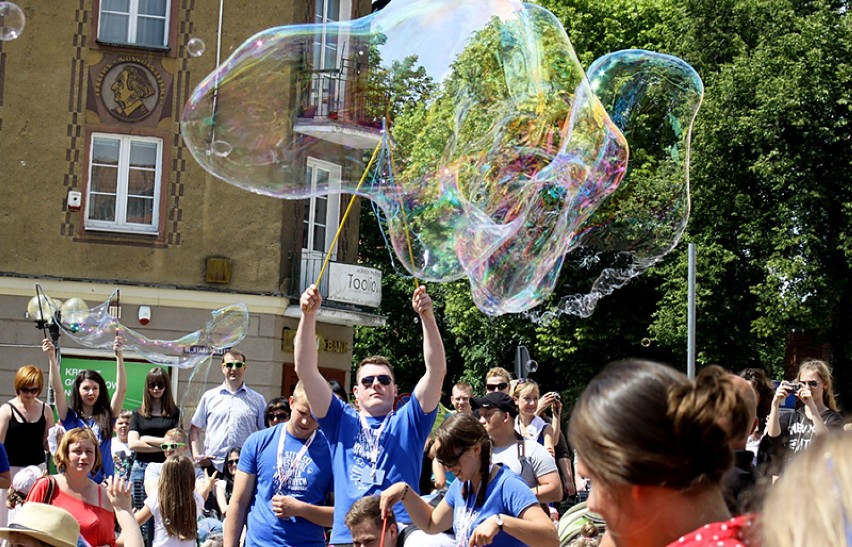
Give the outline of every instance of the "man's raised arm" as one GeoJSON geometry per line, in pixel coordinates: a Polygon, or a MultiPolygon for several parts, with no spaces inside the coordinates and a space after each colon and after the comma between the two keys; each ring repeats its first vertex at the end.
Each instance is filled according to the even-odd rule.
{"type": "Polygon", "coordinates": [[[319,371],[318,364],[318,353],[316,335],[316,315],[321,305],[322,299],[319,291],[315,285],[311,285],[301,296],[300,303],[302,314],[294,341],[294,353],[296,374],[303,383],[307,399],[314,415],[318,418],[323,418],[327,413],[333,394],[326,380],[319,371]]]}
{"type": "Polygon", "coordinates": [[[426,370],[424,375],[418,382],[413,392],[424,412],[431,412],[436,408],[440,400],[442,386],[446,371],[446,360],[444,346],[434,313],[432,300],[426,291],[425,286],[420,286],[415,290],[412,301],[412,306],[419,316],[423,331],[423,353],[426,370]]]}

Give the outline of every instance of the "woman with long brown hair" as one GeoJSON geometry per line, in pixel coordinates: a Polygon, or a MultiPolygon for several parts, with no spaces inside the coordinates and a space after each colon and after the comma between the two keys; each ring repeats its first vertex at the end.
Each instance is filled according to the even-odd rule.
{"type": "MultiPolygon", "coordinates": [[[[141,509],[145,499],[144,479],[147,466],[151,463],[164,463],[166,458],[162,447],[166,432],[179,426],[180,412],[172,394],[170,377],[163,368],[154,367],[147,373],[141,407],[132,413],[128,435],[128,447],[135,452],[135,457],[131,470],[130,477],[133,484],[134,509],[141,509]]],[[[146,537],[151,538],[150,526],[143,528],[146,537]]]]}
{"type": "Polygon", "coordinates": [[[558,543],[555,527],[541,508],[530,489],[522,479],[500,464],[491,465],[491,441],[484,426],[471,415],[457,413],[447,418],[435,432],[435,443],[437,447],[437,457],[445,468],[453,471],[456,477],[442,501],[434,509],[426,502],[406,483],[395,483],[381,494],[380,506],[383,514],[388,514],[396,502],[402,502],[416,526],[428,534],[437,534],[453,526],[458,545],[474,545],[555,547],[558,543]]]}
{"type": "Polygon", "coordinates": [[[195,469],[192,460],[185,456],[172,456],[163,464],[157,494],[148,497],[143,508],[135,514],[137,523],[141,525],[153,517],[154,521],[154,530],[153,547],[192,547],[196,546],[197,520],[204,503],[201,497],[195,492],[196,482],[195,469]]]}

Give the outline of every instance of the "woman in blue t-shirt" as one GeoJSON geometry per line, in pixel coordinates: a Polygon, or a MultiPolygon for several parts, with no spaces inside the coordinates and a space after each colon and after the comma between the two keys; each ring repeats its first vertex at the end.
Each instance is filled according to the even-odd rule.
{"type": "Polygon", "coordinates": [[[475,417],[462,413],[458,413],[448,417],[435,432],[435,442],[437,446],[437,457],[445,468],[453,471],[456,477],[443,500],[434,509],[407,484],[400,481],[382,492],[380,504],[383,514],[389,512],[395,503],[402,501],[414,524],[426,533],[435,534],[453,526],[458,545],[492,545],[498,547],[533,545],[537,547],[555,547],[559,543],[554,525],[541,508],[529,487],[514,473],[501,465],[491,465],[491,441],[483,425],[475,417]]]}
{"type": "Polygon", "coordinates": [[[113,347],[116,358],[116,388],[110,401],[105,379],[95,370],[80,370],[73,383],[70,400],[66,399],[58,362],[53,348],[53,344],[47,338],[43,342],[43,347],[48,355],[50,366],[52,386],[56,394],[56,409],[62,425],[67,430],[82,427],[90,428],[99,441],[102,463],[102,468],[90,477],[97,483],[101,483],[105,477],[113,476],[114,468],[111,450],[111,441],[114,423],[124,404],[127,387],[127,382],[123,354],[122,338],[116,335],[113,347]]]}

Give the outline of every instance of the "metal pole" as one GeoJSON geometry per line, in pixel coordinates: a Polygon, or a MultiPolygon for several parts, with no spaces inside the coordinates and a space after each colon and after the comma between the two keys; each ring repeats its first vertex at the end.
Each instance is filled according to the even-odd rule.
{"type": "Polygon", "coordinates": [[[695,245],[689,242],[688,249],[688,322],[687,359],[687,374],[690,379],[694,379],[696,374],[695,351],[695,268],[696,264],[695,255],[695,245]]]}

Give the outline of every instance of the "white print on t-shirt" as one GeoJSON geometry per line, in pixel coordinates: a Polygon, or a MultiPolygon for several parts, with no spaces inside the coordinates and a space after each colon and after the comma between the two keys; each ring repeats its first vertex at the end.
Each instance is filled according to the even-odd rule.
{"type": "Polygon", "coordinates": [[[308,475],[312,475],[313,471],[310,467],[313,463],[312,458],[306,454],[301,457],[298,462],[296,459],[299,454],[295,451],[285,451],[283,461],[283,468],[288,469],[292,467],[293,471],[289,475],[289,477],[285,484],[280,484],[281,477],[277,471],[273,479],[273,483],[274,491],[285,493],[294,493],[307,491],[308,485],[308,475]]]}
{"type": "Polygon", "coordinates": [[[797,422],[790,425],[789,430],[791,434],[789,442],[789,447],[792,451],[797,452],[802,451],[808,448],[816,431],[815,425],[811,422],[810,424],[797,422]]]}

